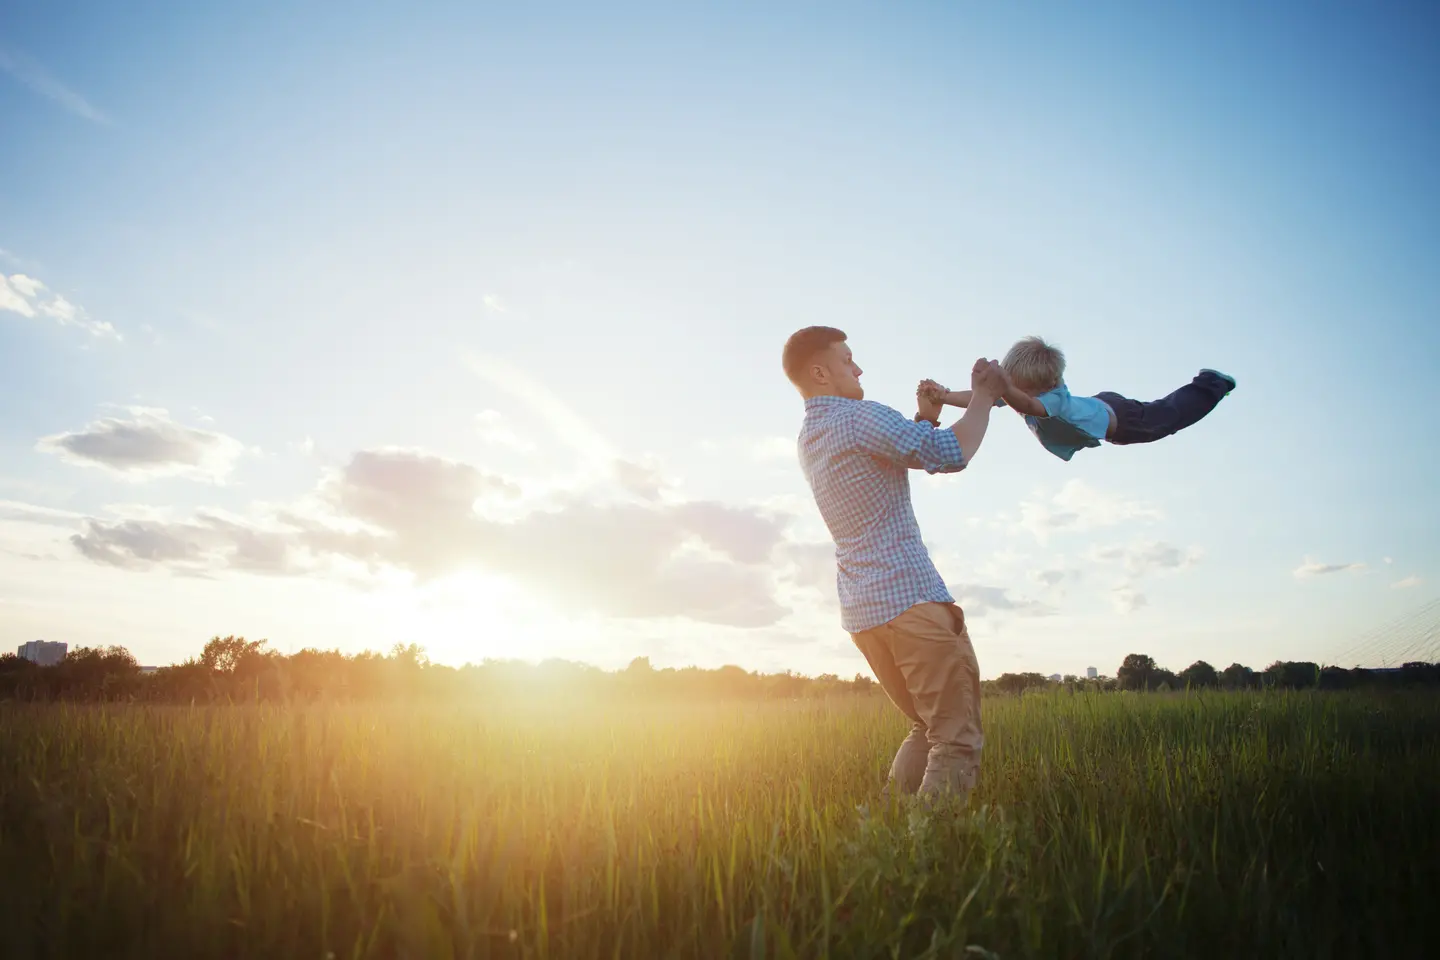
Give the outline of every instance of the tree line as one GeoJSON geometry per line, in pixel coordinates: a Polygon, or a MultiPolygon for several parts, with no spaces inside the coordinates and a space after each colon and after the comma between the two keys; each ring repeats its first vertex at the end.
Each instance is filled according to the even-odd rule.
{"type": "Polygon", "coordinates": [[[31,701],[130,701],[164,703],[360,701],[402,699],[434,701],[469,701],[583,699],[786,699],[869,693],[879,688],[872,678],[858,674],[848,681],[832,673],[811,677],[789,672],[773,674],[752,673],[734,665],[709,670],[696,667],[654,668],[647,657],[636,658],[622,671],[606,671],[592,665],[556,659],[536,663],[493,659],[457,667],[433,663],[419,644],[396,644],[387,655],[371,651],[354,654],[308,648],[288,655],[269,647],[267,641],[230,636],[209,639],[199,656],[145,674],[132,654],[123,647],[81,648],[68,652],[59,664],[43,667],[11,654],[0,655],[0,699],[31,701]]]}
{"type": "MultiPolygon", "coordinates": [[[[267,641],[217,636],[207,642],[199,656],[145,674],[132,654],[122,646],[70,650],[59,664],[43,667],[11,654],[0,655],[0,699],[28,701],[125,701],[167,703],[359,701],[401,699],[456,702],[552,699],[791,699],[875,693],[880,688],[870,676],[858,674],[848,681],[832,673],[811,677],[790,672],[764,674],[729,665],[712,670],[692,667],[656,669],[645,656],[634,659],[627,668],[613,672],[571,661],[492,660],[456,667],[432,663],[418,644],[397,644],[387,655],[371,651],[353,654],[307,648],[288,656],[269,647],[267,641]]],[[[1201,660],[1177,673],[1160,667],[1146,654],[1130,654],[1113,677],[1049,679],[1037,673],[1007,673],[981,684],[985,695],[1015,695],[1036,689],[1094,692],[1205,689],[1345,689],[1366,686],[1440,685],[1440,664],[1414,662],[1393,671],[1348,669],[1305,662],[1275,662],[1260,672],[1236,663],[1220,671],[1201,660]]]]}
{"type": "Polygon", "coordinates": [[[1058,683],[1037,673],[1007,673],[987,683],[998,693],[1019,694],[1032,689],[1059,687],[1072,692],[1163,691],[1216,689],[1230,690],[1301,689],[1339,690],[1366,687],[1400,687],[1440,685],[1440,664],[1413,660],[1395,668],[1369,669],[1357,666],[1350,669],[1304,661],[1276,661],[1259,671],[1236,662],[1220,671],[1206,661],[1199,660],[1177,673],[1158,665],[1152,656],[1133,653],[1126,656],[1114,677],[1082,678],[1066,674],[1058,683]]]}

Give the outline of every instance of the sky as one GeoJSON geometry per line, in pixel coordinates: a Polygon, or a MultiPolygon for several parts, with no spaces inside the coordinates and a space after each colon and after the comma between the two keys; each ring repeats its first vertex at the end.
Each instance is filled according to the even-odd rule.
{"type": "Polygon", "coordinates": [[[355,652],[417,641],[440,663],[560,657],[616,668],[632,660],[849,676],[867,668],[838,622],[832,548],[795,458],[802,402],[780,371],[780,346],[795,328],[822,323],[846,330],[870,397],[910,414],[921,377],[964,388],[972,363],[1034,333],[1064,348],[1070,389],[1156,399],[1208,366],[1235,376],[1239,386],[1205,422],[1159,443],[1051,457],[1010,413],[998,410],[981,451],[960,475],[911,477],[917,515],[938,566],[966,611],[982,672],[1113,673],[1127,652],[1150,653],[1162,666],[1344,657],[1367,632],[1426,603],[1440,579],[1435,397],[1440,331],[1440,18],[1432,5],[1299,3],[1174,5],[824,4],[115,4],[11,0],[0,36],[0,649],[36,639],[128,647],[146,665],[180,662],[217,634],[355,652]]]}

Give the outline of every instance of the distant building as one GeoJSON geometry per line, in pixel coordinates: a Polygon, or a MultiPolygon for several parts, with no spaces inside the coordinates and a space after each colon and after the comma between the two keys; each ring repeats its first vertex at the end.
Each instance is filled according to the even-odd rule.
{"type": "Polygon", "coordinates": [[[143,666],[142,664],[139,668],[141,674],[150,674],[155,672],[158,668],[155,666],[143,666]]]}
{"type": "Polygon", "coordinates": [[[52,666],[60,663],[64,658],[68,649],[68,644],[64,642],[49,642],[41,640],[36,640],[20,645],[17,652],[19,657],[35,663],[40,666],[52,666]]]}
{"type": "Polygon", "coordinates": [[[1086,675],[1088,679],[1096,679],[1098,676],[1098,671],[1096,667],[1091,666],[1086,668],[1086,675]]]}

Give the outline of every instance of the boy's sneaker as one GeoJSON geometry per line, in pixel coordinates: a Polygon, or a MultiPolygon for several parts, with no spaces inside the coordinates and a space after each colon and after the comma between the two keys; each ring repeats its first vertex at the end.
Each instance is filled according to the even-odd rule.
{"type": "Polygon", "coordinates": [[[1200,372],[1203,374],[1209,374],[1227,383],[1228,385],[1225,395],[1234,390],[1237,384],[1233,377],[1210,368],[1203,368],[1200,372]]]}

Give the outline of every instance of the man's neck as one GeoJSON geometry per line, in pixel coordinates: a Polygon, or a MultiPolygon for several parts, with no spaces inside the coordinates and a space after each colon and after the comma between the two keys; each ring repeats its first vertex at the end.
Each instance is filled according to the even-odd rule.
{"type": "Polygon", "coordinates": [[[812,400],[835,399],[847,399],[837,392],[823,391],[818,392],[804,392],[802,395],[807,403],[812,400]]]}

